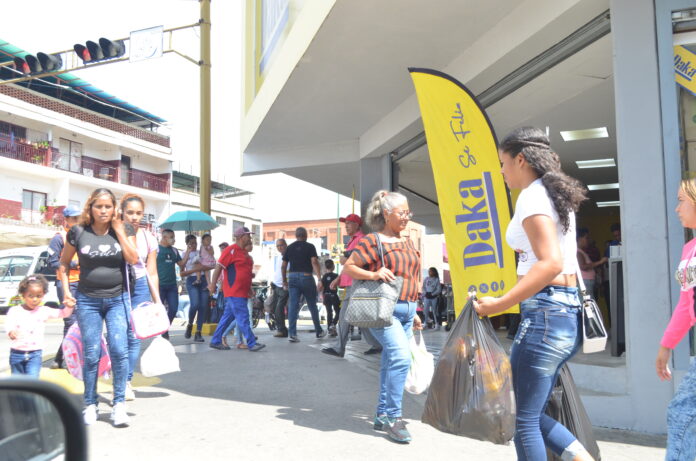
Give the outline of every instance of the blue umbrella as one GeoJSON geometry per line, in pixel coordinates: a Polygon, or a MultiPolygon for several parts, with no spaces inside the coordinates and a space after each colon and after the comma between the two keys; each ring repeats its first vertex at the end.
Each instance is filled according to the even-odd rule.
{"type": "Polygon", "coordinates": [[[176,231],[188,231],[186,232],[209,230],[218,227],[219,225],[211,216],[201,211],[195,210],[183,210],[174,213],[163,222],[158,225],[159,228],[164,228],[176,231]]]}

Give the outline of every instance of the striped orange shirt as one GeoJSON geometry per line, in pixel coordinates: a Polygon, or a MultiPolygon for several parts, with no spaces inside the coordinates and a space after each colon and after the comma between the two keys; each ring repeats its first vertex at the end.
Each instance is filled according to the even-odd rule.
{"type": "MultiPolygon", "coordinates": [[[[420,255],[409,238],[404,238],[399,242],[382,242],[385,264],[395,275],[404,277],[404,282],[400,296],[400,300],[417,301],[419,292],[418,279],[420,271],[420,255]]],[[[375,272],[382,266],[375,234],[371,233],[362,238],[355,247],[353,252],[362,263],[362,268],[369,271],[375,272]]]]}

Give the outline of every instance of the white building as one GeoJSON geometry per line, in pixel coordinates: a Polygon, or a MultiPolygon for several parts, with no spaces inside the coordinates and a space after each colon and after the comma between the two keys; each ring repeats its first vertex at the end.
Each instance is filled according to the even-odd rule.
{"type": "MultiPolygon", "coordinates": [[[[164,121],[120,100],[122,107],[103,101],[105,93],[91,86],[81,92],[65,89],[59,91],[48,83],[26,83],[0,85],[0,220],[0,248],[44,244],[53,236],[62,219],[61,209],[70,204],[81,208],[91,191],[101,187],[108,188],[119,198],[128,193],[139,194],[146,202],[145,219],[150,223],[168,212],[171,183],[171,151],[168,137],[143,127],[164,121]]],[[[59,82],[64,86],[68,74],[63,74],[59,82]]]]}

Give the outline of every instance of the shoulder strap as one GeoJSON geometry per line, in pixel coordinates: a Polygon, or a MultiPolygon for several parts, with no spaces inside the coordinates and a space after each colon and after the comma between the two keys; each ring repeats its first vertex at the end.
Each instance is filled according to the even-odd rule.
{"type": "Polygon", "coordinates": [[[384,252],[381,240],[378,233],[374,232],[373,234],[375,235],[378,251],[380,257],[381,263],[383,267],[387,267],[386,266],[384,258],[384,252]]]}

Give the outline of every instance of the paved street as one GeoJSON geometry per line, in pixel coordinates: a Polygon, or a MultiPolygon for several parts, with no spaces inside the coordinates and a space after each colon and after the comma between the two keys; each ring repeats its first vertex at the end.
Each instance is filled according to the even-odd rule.
{"type": "MultiPolygon", "coordinates": [[[[409,445],[401,446],[389,441],[383,433],[374,432],[371,427],[378,384],[378,357],[361,354],[367,347],[363,341],[351,341],[346,359],[339,359],[320,353],[318,349],[332,339],[316,340],[307,325],[302,327],[300,344],[290,344],[287,340],[274,338],[263,325],[257,329],[258,339],[269,347],[257,354],[242,350],[220,351],[210,349],[207,344],[195,344],[183,338],[183,327],[177,326],[171,338],[180,358],[182,371],[159,378],[135,377],[136,401],[127,403],[133,421],[129,428],[115,430],[108,421],[108,406],[105,399],[101,406],[100,422],[89,428],[91,458],[95,460],[206,460],[222,457],[237,458],[299,460],[338,459],[344,460],[389,459],[418,460],[430,459],[435,454],[446,459],[486,459],[490,461],[515,459],[513,446],[500,446],[441,433],[419,421],[426,396],[405,395],[404,415],[415,440],[409,445]]],[[[612,461],[659,460],[664,458],[664,442],[665,438],[597,428],[603,459],[612,461]]],[[[43,369],[42,378],[60,383],[79,395],[82,385],[62,371],[43,369]]],[[[52,323],[48,325],[46,358],[51,356],[60,338],[62,323],[52,323]]],[[[0,340],[0,375],[7,374],[7,337],[3,334],[0,340]]],[[[427,331],[425,341],[435,347],[444,341],[447,333],[427,331]]],[[[100,383],[100,391],[108,392],[108,383],[100,383]]]]}

